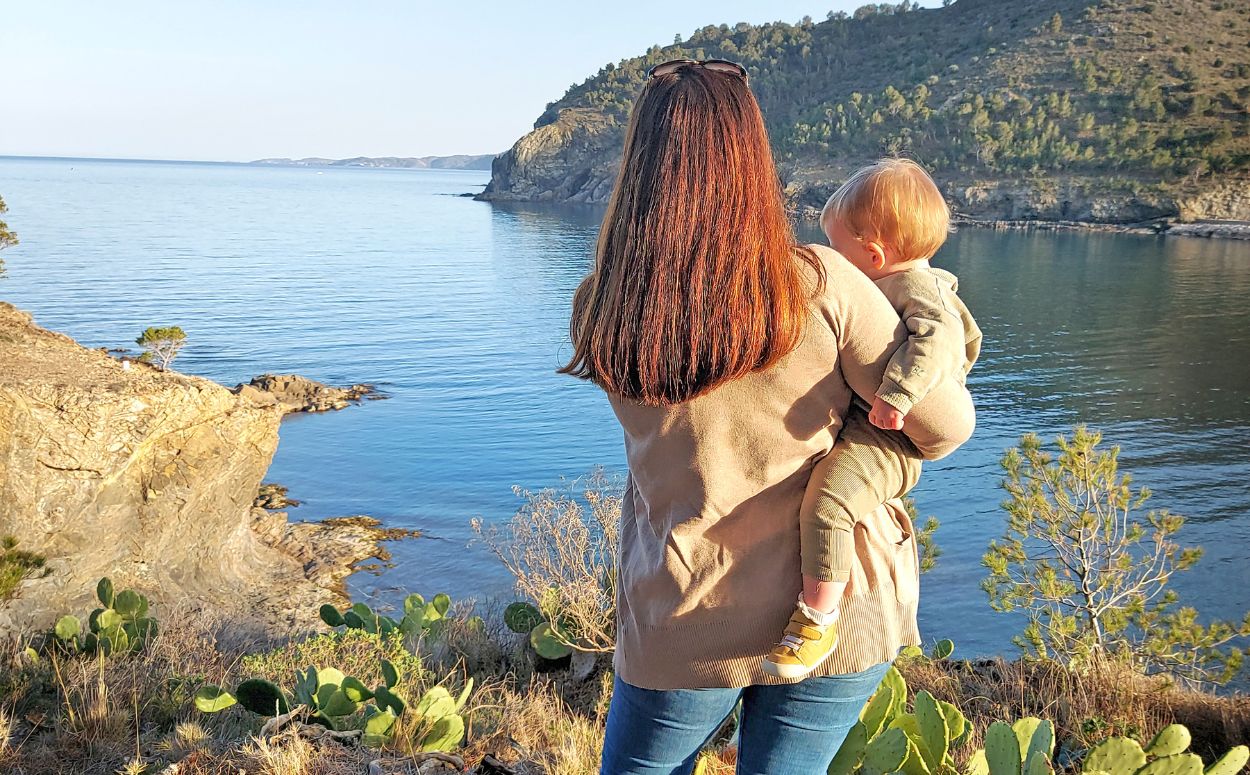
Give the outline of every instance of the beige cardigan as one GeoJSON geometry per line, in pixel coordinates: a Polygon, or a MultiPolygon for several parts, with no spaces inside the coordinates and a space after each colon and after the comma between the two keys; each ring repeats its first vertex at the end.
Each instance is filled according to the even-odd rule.
{"type": "MultiPolygon", "coordinates": [[[[633,685],[650,689],[731,687],[783,682],[762,672],[759,661],[781,634],[801,588],[798,514],[813,464],[831,449],[854,393],[871,401],[893,351],[908,334],[888,301],[869,280],[831,249],[813,244],[827,271],[826,289],[812,300],[813,318],[799,347],[771,368],[742,377],[696,399],[666,407],[647,407],[613,396],[608,397],[623,429],[629,470],[622,510],[616,667],[619,677],[633,685]]],[[[813,675],[849,673],[892,659],[902,645],[917,643],[918,562],[913,528],[899,501],[891,500],[862,519],[854,529],[855,562],[843,604],[839,648],[813,675]]],[[[967,391],[950,380],[914,407],[904,431],[924,457],[934,459],[949,453],[971,435],[975,414],[967,391]]],[[[881,501],[897,493],[883,491],[881,501]]]]}

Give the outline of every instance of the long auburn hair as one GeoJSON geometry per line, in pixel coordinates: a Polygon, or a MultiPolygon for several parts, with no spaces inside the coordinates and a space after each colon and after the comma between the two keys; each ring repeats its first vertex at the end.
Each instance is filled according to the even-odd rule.
{"type": "Polygon", "coordinates": [[[719,385],[774,364],[799,345],[808,316],[808,303],[814,289],[798,258],[810,265],[823,284],[822,265],[811,250],[795,245],[759,105],[742,76],[692,65],[649,78],[632,110],[620,168],[599,235],[594,266],[574,295],[570,329],[574,356],[559,372],[590,380],[608,392],[651,406],[674,404],[705,394],[719,385]]]}

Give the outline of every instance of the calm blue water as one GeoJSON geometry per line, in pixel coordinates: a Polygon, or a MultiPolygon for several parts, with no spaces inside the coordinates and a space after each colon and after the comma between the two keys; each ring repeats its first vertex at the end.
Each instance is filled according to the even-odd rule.
{"type": "MultiPolygon", "coordinates": [[[[288,418],[270,476],[305,502],[291,516],[306,519],[361,513],[425,532],[425,538],[392,546],[397,567],[381,576],[357,574],[354,593],[391,598],[397,590],[507,596],[510,581],[483,547],[470,542],[469,518],[506,519],[519,504],[511,489],[551,487],[600,465],[622,469],[621,434],[597,390],[553,372],[567,356],[568,298],[587,267],[598,223],[595,211],[489,205],[455,195],[480,190],[488,176],[482,172],[276,168],[202,164],[0,159],[0,189],[23,244],[6,252],[0,296],[89,346],[127,346],[147,325],[181,324],[190,339],[177,367],[230,385],[263,372],[296,372],[331,383],[374,382],[393,397],[336,413],[288,418]]],[[[986,349],[970,382],[980,409],[978,435],[954,457],[931,466],[914,494],[922,513],[941,517],[944,555],[924,581],[923,624],[928,638],[953,637],[964,654],[1007,650],[1015,622],[989,609],[979,588],[981,552],[1002,529],[997,458],[1025,430],[1051,434],[1084,421],[1124,447],[1123,463],[1155,493],[1154,504],[1190,516],[1184,539],[1207,546],[1207,556],[1179,586],[1188,599],[1210,614],[1238,618],[1250,604],[1250,364],[1250,243],[1101,235],[1037,235],[964,230],[941,252],[938,262],[961,276],[961,291],[985,331],[986,349]]]]}

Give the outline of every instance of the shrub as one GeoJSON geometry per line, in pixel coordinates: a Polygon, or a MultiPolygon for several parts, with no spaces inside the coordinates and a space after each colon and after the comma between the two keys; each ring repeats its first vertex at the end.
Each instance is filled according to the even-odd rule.
{"type": "Polygon", "coordinates": [[[582,651],[611,652],[615,643],[615,591],[621,496],[619,487],[597,471],[582,483],[580,499],[572,492],[514,490],[525,502],[505,527],[485,527],[479,518],[472,521],[472,527],[516,579],[516,591],[539,610],[543,621],[559,623],[549,634],[582,651]]]}
{"type": "MultiPolygon", "coordinates": [[[[18,242],[17,235],[10,230],[5,222],[0,219],[0,250],[16,245],[18,242]]],[[[8,209],[2,197],[0,197],[0,215],[6,213],[8,209]]]]}
{"type": "Polygon", "coordinates": [[[21,583],[29,578],[45,575],[50,571],[46,567],[46,559],[41,555],[16,548],[18,543],[14,536],[5,536],[0,539],[0,602],[7,600],[14,596],[21,583]]]}
{"type": "Polygon", "coordinates": [[[1015,641],[1028,655],[1056,658],[1072,666],[1110,655],[1125,657],[1148,670],[1164,670],[1189,679],[1228,682],[1240,669],[1244,650],[1228,645],[1250,634],[1250,614],[1240,626],[1220,621],[1203,626],[1192,608],[1178,606],[1178,595],[1166,587],[1174,574],[1190,568],[1201,556],[1200,548],[1183,548],[1172,540],[1185,519],[1165,511],[1139,512],[1150,496],[1148,488],[1133,488],[1130,475],[1118,473],[1118,448],[1100,449],[1101,435],[1078,426],[1071,439],[1057,438],[1058,457],[1045,450],[1039,436],[1028,434],[1002,458],[1008,523],[1002,540],[992,541],[982,561],[991,574],[981,583],[996,611],[1023,610],[1029,623],[1015,641]]]}

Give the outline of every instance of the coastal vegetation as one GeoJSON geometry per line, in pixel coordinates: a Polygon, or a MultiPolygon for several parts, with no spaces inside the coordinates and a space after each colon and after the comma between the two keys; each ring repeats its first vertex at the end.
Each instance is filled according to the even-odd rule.
{"type": "Polygon", "coordinates": [[[179,353],[186,342],[186,334],[179,326],[168,326],[166,327],[150,327],[145,329],[134,342],[145,349],[139,359],[153,364],[163,371],[167,370],[179,353]]]}
{"type": "Polygon", "coordinates": [[[1029,434],[1003,457],[1004,487],[1010,497],[1004,504],[1008,517],[1003,538],[991,542],[983,561],[990,575],[981,583],[996,611],[1024,611],[1028,624],[1014,642],[1033,658],[1050,658],[1075,667],[1104,657],[1119,658],[1152,672],[1163,671],[1193,680],[1226,683],[1240,671],[1246,650],[1236,645],[1250,639],[1250,611],[1241,623],[1218,621],[1202,624],[1194,608],[1179,605],[1179,597],[1168,585],[1175,575],[1192,567],[1203,556],[1200,547],[1181,547],[1175,539],[1185,519],[1166,510],[1139,512],[1152,495],[1147,488],[1133,488],[1131,477],[1118,471],[1119,447],[1101,448],[1102,436],[1079,426],[1071,436],[1056,439],[1057,454],[1048,450],[1039,437],[1029,434]]]}
{"type": "MultiPolygon", "coordinates": [[[[904,3],[865,5],[852,14],[831,13],[826,20],[707,26],[639,56],[608,64],[546,107],[535,129],[561,124],[561,138],[593,119],[583,151],[570,152],[561,160],[596,177],[604,160],[619,155],[623,126],[649,66],[674,58],[726,58],[744,63],[762,107],[784,179],[796,204],[817,206],[848,171],[882,155],[907,154],[926,164],[955,199],[962,189],[991,183],[1039,188],[1029,195],[1036,200],[1069,184],[1081,185],[1088,196],[1125,204],[1133,197],[1203,191],[1222,180],[1244,179],[1250,172],[1250,14],[1244,3],[1173,0],[1048,0],[1031,4],[962,0],[937,10],[904,3]]],[[[510,190],[529,196],[518,182],[539,176],[518,158],[502,165],[488,193],[506,199],[510,190]]],[[[599,186],[591,198],[607,196],[599,186]]]]}
{"type": "MultiPolygon", "coordinates": [[[[13,246],[19,243],[16,233],[12,232],[5,221],[0,220],[0,250],[13,246]]],[[[0,215],[4,215],[8,210],[8,208],[2,197],[0,197],[0,215]]],[[[4,262],[0,258],[0,276],[4,275],[4,262]]]]}
{"type": "Polygon", "coordinates": [[[23,581],[33,576],[47,573],[46,558],[36,553],[26,551],[18,548],[18,540],[13,535],[0,536],[0,603],[10,598],[23,581]]]}
{"type": "MultiPolygon", "coordinates": [[[[0,219],[0,250],[10,247],[18,243],[17,235],[11,231],[6,223],[0,219]]],[[[0,215],[4,214],[9,210],[2,197],[0,198],[0,215]]]]}
{"type": "MultiPolygon", "coordinates": [[[[587,773],[596,771],[611,686],[616,525],[620,507],[620,482],[597,472],[563,490],[517,491],[522,502],[512,522],[479,532],[516,578],[520,600],[507,606],[409,594],[395,611],[364,604],[321,606],[322,629],[270,642],[236,636],[230,619],[175,604],[157,614],[141,595],[100,581],[87,627],[67,616],[47,635],[6,643],[0,655],[0,768],[7,772],[159,773],[273,772],[292,773],[384,772],[587,773]],[[102,648],[103,638],[127,632],[126,648],[102,648]],[[85,629],[97,634],[96,649],[85,648],[85,629]]],[[[1176,652],[1192,649],[1194,631],[1136,617],[1166,599],[1168,575],[1139,557],[1170,557],[1172,571],[1197,559],[1195,548],[1176,545],[1171,514],[1138,511],[1144,499],[1097,433],[1081,429],[1057,441],[1057,455],[1031,435],[1003,457],[1008,532],[987,552],[987,590],[996,605],[1007,599],[1026,614],[1020,658],[958,659],[953,641],[905,650],[831,764],[831,774],[1046,775],[1056,772],[1120,775],[1237,775],[1250,755],[1250,698],[1203,689],[1235,672],[1233,659],[1221,658],[1216,671],[1196,675],[1174,660],[1142,661],[1141,648],[1166,640],[1176,652]],[[1134,589],[1100,615],[1105,639],[1099,648],[1079,621],[1089,613],[1052,609],[1068,581],[1053,564],[1071,544],[1101,558],[1091,588],[1134,589]],[[1144,621],[1151,631],[1145,640],[1128,638],[1144,621]],[[1157,569],[1141,576],[1128,565],[1157,569]],[[1002,579],[1004,557],[1012,582],[1002,579]]],[[[735,754],[731,719],[702,754],[699,773],[731,773],[735,754]]]]}

